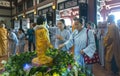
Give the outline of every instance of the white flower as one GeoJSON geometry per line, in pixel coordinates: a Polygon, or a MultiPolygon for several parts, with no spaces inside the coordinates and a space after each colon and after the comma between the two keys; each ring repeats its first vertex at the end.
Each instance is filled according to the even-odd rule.
{"type": "Polygon", "coordinates": [[[6,64],[8,62],[4,60],[3,61],[2,59],[1,64],[6,64]]]}
{"type": "Polygon", "coordinates": [[[9,72],[5,72],[1,75],[4,76],[9,76],[9,72]]]}

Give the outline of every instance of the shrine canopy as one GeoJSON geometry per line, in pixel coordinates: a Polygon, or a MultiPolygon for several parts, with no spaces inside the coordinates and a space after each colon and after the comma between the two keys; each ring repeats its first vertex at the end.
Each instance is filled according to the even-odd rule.
{"type": "Polygon", "coordinates": [[[111,12],[115,12],[120,11],[120,0],[101,0],[100,3],[100,8],[101,6],[100,12],[103,17],[103,20],[106,20],[106,18],[111,12]]]}

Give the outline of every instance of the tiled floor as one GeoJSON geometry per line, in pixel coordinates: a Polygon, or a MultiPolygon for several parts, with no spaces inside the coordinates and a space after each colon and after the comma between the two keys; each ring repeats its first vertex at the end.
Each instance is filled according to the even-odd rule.
{"type": "Polygon", "coordinates": [[[119,75],[114,75],[107,73],[107,71],[102,67],[98,64],[95,64],[93,70],[95,76],[117,76],[119,75]]]}

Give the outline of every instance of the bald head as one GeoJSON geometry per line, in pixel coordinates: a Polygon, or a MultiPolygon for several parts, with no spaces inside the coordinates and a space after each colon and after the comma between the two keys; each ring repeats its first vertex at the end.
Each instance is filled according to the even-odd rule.
{"type": "Polygon", "coordinates": [[[114,19],[115,21],[115,16],[113,15],[109,15],[107,21],[109,23],[114,23],[115,22],[114,19]]]}

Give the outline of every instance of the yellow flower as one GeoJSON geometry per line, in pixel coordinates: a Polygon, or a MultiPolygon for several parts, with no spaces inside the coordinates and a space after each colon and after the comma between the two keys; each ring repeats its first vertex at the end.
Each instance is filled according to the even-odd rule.
{"type": "Polygon", "coordinates": [[[37,72],[39,73],[35,74],[35,76],[42,76],[42,72],[37,72]]]}
{"type": "Polygon", "coordinates": [[[64,72],[66,71],[66,68],[62,68],[61,71],[64,72]]]}
{"type": "Polygon", "coordinates": [[[84,74],[80,74],[80,76],[87,76],[84,74]]]}
{"type": "Polygon", "coordinates": [[[44,75],[47,76],[51,76],[48,74],[44,75]]]}
{"type": "Polygon", "coordinates": [[[54,76],[60,76],[58,73],[54,72],[53,75],[54,76]]]}

